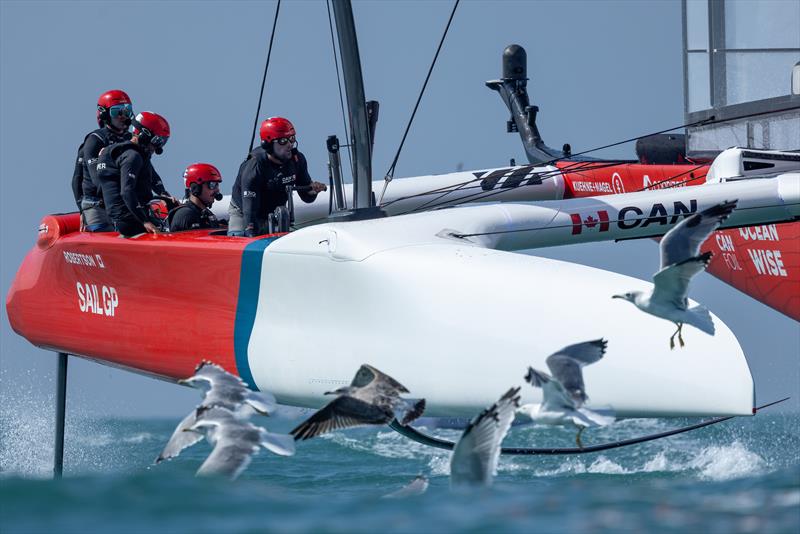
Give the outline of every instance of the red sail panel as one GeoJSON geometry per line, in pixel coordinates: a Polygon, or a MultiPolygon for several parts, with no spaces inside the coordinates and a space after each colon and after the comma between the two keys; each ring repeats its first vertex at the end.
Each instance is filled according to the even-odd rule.
{"type": "Polygon", "coordinates": [[[640,191],[705,184],[705,178],[709,165],[656,165],[632,163],[611,165],[607,162],[558,162],[557,167],[562,171],[565,181],[565,198],[571,198],[636,192],[640,191]]]}
{"type": "Polygon", "coordinates": [[[794,319],[800,321],[800,222],[792,222],[718,231],[703,244],[703,251],[713,251],[714,257],[708,269],[710,273],[743,292],[794,319]]]}

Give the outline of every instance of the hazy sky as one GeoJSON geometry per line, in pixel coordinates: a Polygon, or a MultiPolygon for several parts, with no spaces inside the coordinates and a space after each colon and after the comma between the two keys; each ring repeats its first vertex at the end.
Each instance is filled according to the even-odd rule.
{"type": "MultiPolygon", "coordinates": [[[[76,149],[85,134],[96,127],[94,107],[99,93],[116,87],[129,92],[136,111],[151,110],[163,114],[171,124],[172,138],[155,165],[171,192],[180,192],[184,167],[202,160],[217,165],[224,176],[223,191],[229,193],[237,169],[248,147],[276,2],[49,2],[1,0],[0,5],[0,155],[2,244],[0,263],[4,298],[22,258],[35,242],[37,225],[44,214],[74,210],[70,182],[76,149]]],[[[484,87],[484,81],[500,77],[502,48],[516,42],[528,50],[531,99],[540,106],[539,125],[546,142],[556,148],[569,141],[575,152],[683,124],[681,9],[679,1],[464,2],[459,8],[397,168],[397,177],[506,165],[510,157],[526,161],[518,136],[505,133],[506,111],[498,96],[484,87]]],[[[381,102],[374,157],[375,177],[387,171],[452,7],[452,2],[353,2],[367,97],[381,102]]],[[[325,138],[332,133],[344,137],[325,2],[283,2],[261,116],[282,115],[293,120],[313,178],[327,182],[325,138]]],[[[694,284],[692,296],[707,305],[734,330],[750,360],[760,402],[792,394],[794,410],[800,396],[800,331],[798,324],[705,274],[694,284]]],[[[70,360],[69,408],[93,415],[182,416],[198,399],[195,391],[74,358],[70,360]]],[[[55,356],[32,346],[11,331],[3,305],[0,371],[0,396],[4,402],[19,403],[53,396],[55,356]]],[[[649,241],[573,246],[545,251],[547,255],[647,278],[657,269],[657,245],[649,241]]],[[[594,155],[635,158],[631,144],[594,155]]]]}

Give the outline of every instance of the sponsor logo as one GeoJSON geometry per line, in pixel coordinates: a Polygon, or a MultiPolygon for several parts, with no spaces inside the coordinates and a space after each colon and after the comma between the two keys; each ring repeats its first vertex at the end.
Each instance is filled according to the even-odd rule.
{"type": "Polygon", "coordinates": [[[243,197],[250,198],[254,198],[257,196],[255,191],[250,191],[247,190],[243,191],[243,197]]]}
{"type": "MultiPolygon", "coordinates": [[[[697,200],[691,199],[688,208],[683,202],[675,201],[670,209],[659,203],[654,203],[648,208],[643,208],[636,206],[627,206],[620,209],[617,216],[616,225],[621,230],[629,230],[639,227],[643,228],[655,224],[662,226],[667,225],[674,225],[682,217],[687,217],[697,211],[697,200]],[[648,215],[644,216],[646,211],[648,215]]],[[[592,212],[585,216],[580,213],[571,213],[570,217],[572,221],[572,235],[581,234],[584,227],[591,229],[598,227],[599,232],[609,231],[610,225],[610,219],[607,211],[602,210],[592,212]]]]}
{"type": "Polygon", "coordinates": [[[515,188],[527,182],[525,185],[542,184],[541,175],[533,164],[520,167],[506,168],[483,172],[476,172],[472,175],[481,180],[481,187],[485,192],[494,189],[502,179],[503,181],[499,188],[515,188]]]}
{"type": "MultiPolygon", "coordinates": [[[[624,183],[619,173],[615,172],[612,176],[612,182],[611,186],[615,194],[625,193],[626,192],[625,188],[624,183]]],[[[644,177],[647,178],[647,176],[644,177]]]]}
{"type": "Polygon", "coordinates": [[[607,193],[609,194],[613,192],[611,184],[603,182],[572,181],[573,191],[595,193],[607,193]]]}
{"type": "MultiPolygon", "coordinates": [[[[644,174],[643,179],[643,184],[642,188],[645,190],[650,190],[665,189],[685,186],[687,184],[684,182],[672,180],[665,180],[653,183],[649,175],[644,174]]],[[[693,179],[695,174],[690,173],[690,177],[693,179]]]]}
{"type": "Polygon", "coordinates": [[[295,175],[289,175],[291,176],[286,176],[280,177],[281,179],[282,184],[286,185],[294,183],[295,179],[295,175]]]}
{"type": "Polygon", "coordinates": [[[647,217],[643,217],[646,211],[636,206],[628,206],[621,209],[618,214],[617,226],[623,230],[629,230],[640,226],[643,228],[652,224],[664,225],[677,223],[680,217],[687,217],[697,211],[697,201],[691,198],[689,207],[679,201],[673,202],[671,214],[663,204],[659,203],[655,203],[651,206],[647,217]],[[633,213],[633,217],[628,216],[633,213]]]}
{"type": "Polygon", "coordinates": [[[780,241],[776,224],[761,226],[739,228],[739,232],[742,238],[746,240],[769,241],[780,241]]]}
{"type": "Polygon", "coordinates": [[[119,299],[118,294],[115,288],[103,285],[99,287],[95,284],[77,282],[76,285],[78,300],[78,305],[81,312],[109,317],[114,317],[115,311],[119,304],[119,299]]]}
{"type": "Polygon", "coordinates": [[[788,277],[788,275],[781,257],[781,252],[777,250],[748,249],[748,253],[754,266],[759,275],[766,275],[773,276],[788,277]]]}
{"type": "Polygon", "coordinates": [[[743,269],[735,253],[727,252],[723,252],[722,257],[725,263],[731,271],[742,271],[743,269]]]}
{"type": "Polygon", "coordinates": [[[735,252],[735,248],[731,237],[720,232],[715,232],[715,239],[718,247],[723,251],[735,252]]]}
{"type": "Polygon", "coordinates": [[[85,266],[97,268],[105,268],[104,262],[99,254],[92,255],[75,252],[63,251],[63,256],[67,264],[69,264],[85,266]]]}
{"type": "Polygon", "coordinates": [[[96,170],[100,171],[101,170],[105,170],[106,168],[106,163],[98,163],[96,169],[96,170]]]}

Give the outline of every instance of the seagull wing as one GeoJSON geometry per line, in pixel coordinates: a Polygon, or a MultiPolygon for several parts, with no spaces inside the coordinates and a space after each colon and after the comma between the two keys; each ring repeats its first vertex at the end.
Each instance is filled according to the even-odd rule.
{"type": "Polygon", "coordinates": [[[292,430],[290,434],[294,436],[295,440],[301,440],[309,439],[324,433],[339,429],[365,425],[376,425],[385,424],[391,421],[393,417],[393,412],[355,398],[345,395],[338,397],[327,405],[313,414],[305,421],[292,430]]]}
{"type": "Polygon", "coordinates": [[[543,391],[543,399],[540,407],[540,411],[555,412],[570,411],[576,408],[575,402],[572,397],[561,384],[561,383],[545,373],[530,367],[525,379],[534,387],[540,387],[543,391]]]}
{"type": "Polygon", "coordinates": [[[246,385],[239,377],[228,372],[219,365],[207,362],[203,362],[196,372],[195,376],[206,378],[213,386],[225,386],[233,388],[237,387],[247,389],[246,385]]]}
{"type": "Polygon", "coordinates": [[[290,456],[295,454],[295,441],[291,435],[283,434],[278,434],[269,432],[265,429],[259,427],[260,435],[260,445],[277,455],[286,456],[290,456]]]}
{"type": "Polygon", "coordinates": [[[182,450],[202,440],[204,436],[202,432],[189,429],[196,422],[196,411],[192,410],[179,424],[174,431],[164,449],[159,455],[155,461],[156,464],[168,459],[178,456],[182,450]]]}
{"type": "Polygon", "coordinates": [[[352,381],[351,386],[361,388],[368,387],[378,387],[379,384],[382,390],[386,390],[390,389],[395,390],[399,393],[408,393],[409,391],[400,383],[390,376],[367,364],[363,364],[352,381]]]}
{"type": "Polygon", "coordinates": [[[205,393],[201,406],[212,406],[219,405],[234,410],[242,403],[248,401],[255,411],[266,415],[272,410],[268,409],[274,405],[274,399],[269,396],[262,398],[256,396],[250,397],[252,392],[240,378],[226,371],[218,365],[208,362],[203,362],[198,368],[193,378],[200,378],[208,384],[208,389],[205,393]]]}
{"type": "Polygon", "coordinates": [[[681,309],[686,309],[688,304],[687,299],[689,285],[692,278],[707,267],[712,257],[712,252],[707,252],[662,269],[653,276],[654,288],[650,300],[653,304],[681,309]]]}
{"type": "Polygon", "coordinates": [[[198,425],[202,425],[207,433],[207,438],[211,441],[210,431],[214,433],[214,449],[197,471],[197,476],[223,476],[233,479],[237,478],[250,463],[252,455],[258,451],[260,442],[262,429],[249,423],[239,421],[230,413],[221,413],[213,409],[199,418],[198,425]]]}
{"type": "Polygon", "coordinates": [[[466,428],[455,447],[451,459],[451,484],[455,485],[470,484],[490,484],[495,473],[499,459],[500,446],[510,427],[514,417],[515,410],[519,405],[519,387],[512,388],[495,403],[479,414],[466,428]]]}
{"type": "Polygon", "coordinates": [[[259,449],[252,443],[220,438],[212,452],[199,468],[196,474],[198,476],[223,476],[233,479],[237,478],[249,464],[252,456],[259,449]]]}
{"type": "Polygon", "coordinates": [[[586,394],[582,371],[582,366],[597,362],[604,357],[608,342],[602,339],[596,340],[570,345],[551,355],[547,358],[546,362],[555,379],[559,382],[575,402],[576,406],[582,405],[588,398],[586,394]]]}
{"type": "Polygon", "coordinates": [[[661,269],[686,260],[699,255],[701,245],[719,226],[730,214],[736,206],[737,200],[732,201],[726,201],[694,214],[679,223],[664,235],[660,243],[661,269]]]}
{"type": "Polygon", "coordinates": [[[248,391],[244,393],[244,402],[250,405],[254,410],[263,415],[268,415],[274,412],[277,408],[277,402],[275,398],[271,393],[264,391],[248,391]]]}

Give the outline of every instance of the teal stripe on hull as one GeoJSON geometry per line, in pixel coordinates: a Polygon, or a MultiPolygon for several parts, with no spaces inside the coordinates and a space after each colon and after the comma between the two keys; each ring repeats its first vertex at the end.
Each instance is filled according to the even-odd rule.
{"type": "Polygon", "coordinates": [[[247,245],[243,252],[240,275],[240,283],[235,322],[234,341],[235,359],[238,373],[241,379],[253,390],[258,390],[253,378],[249,363],[248,352],[249,341],[252,333],[259,300],[261,270],[264,250],[277,238],[273,237],[257,240],[247,245]]]}

